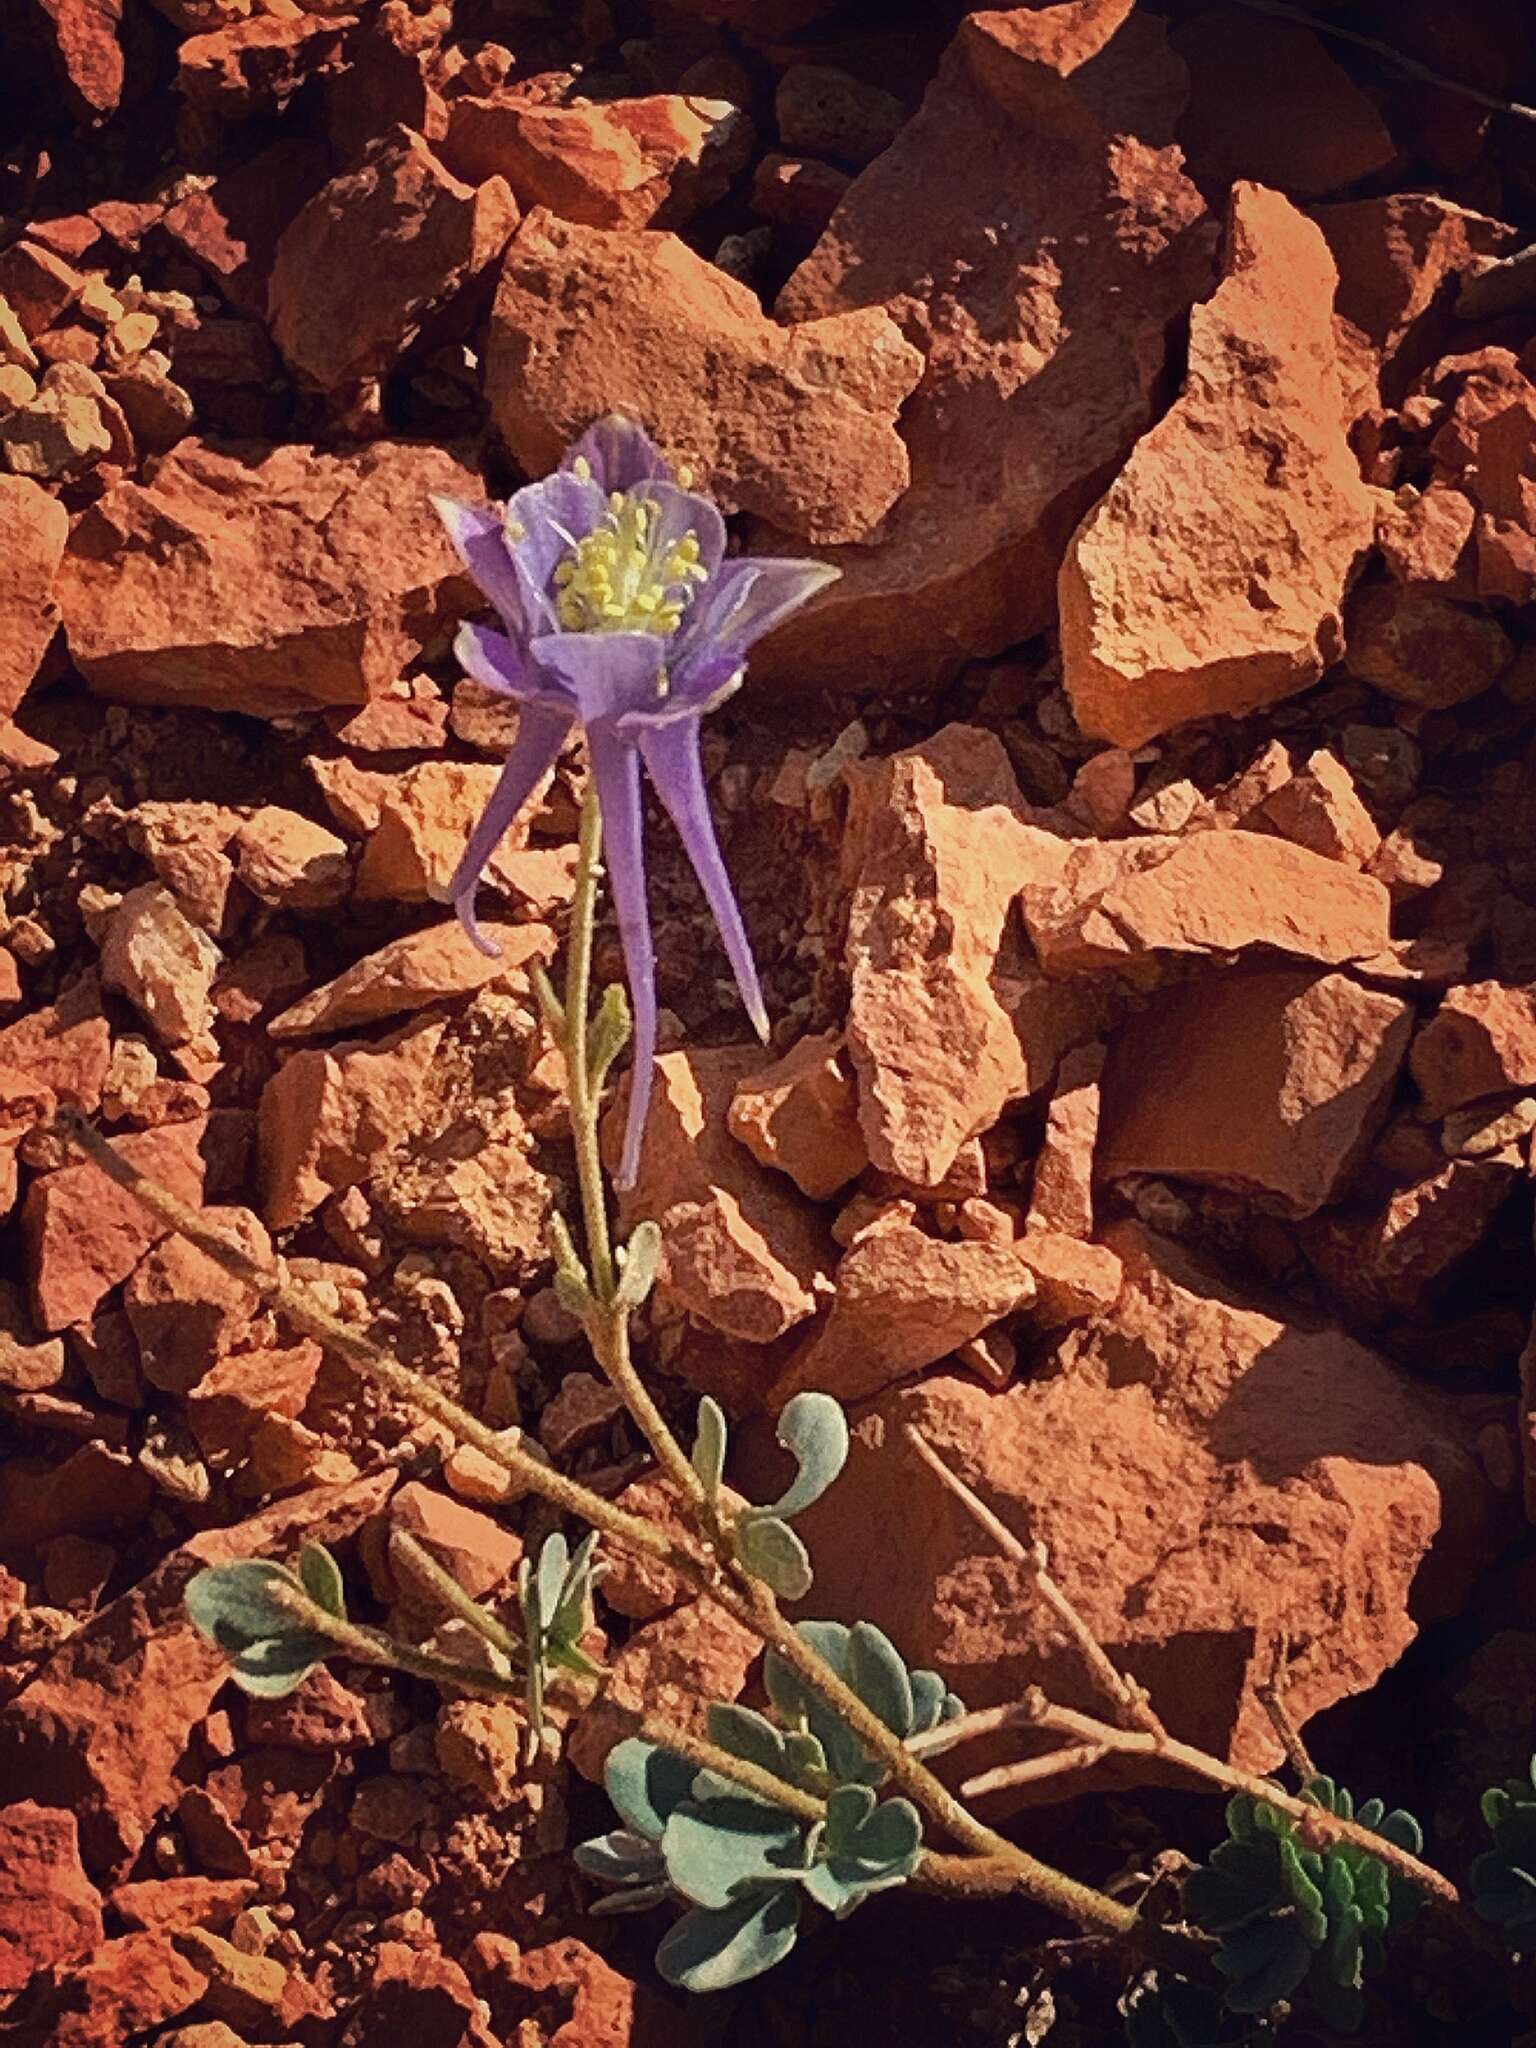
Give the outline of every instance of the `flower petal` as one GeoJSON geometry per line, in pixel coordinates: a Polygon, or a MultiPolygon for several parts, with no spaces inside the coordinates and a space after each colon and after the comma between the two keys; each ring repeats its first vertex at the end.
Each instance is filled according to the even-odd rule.
{"type": "Polygon", "coordinates": [[[612,633],[558,633],[536,638],[528,649],[535,663],[570,693],[584,725],[662,705],[661,673],[670,643],[657,634],[617,632],[612,633]]]}
{"type": "Polygon", "coordinates": [[[639,756],[604,721],[587,731],[589,754],[601,809],[605,863],[620,933],[633,1015],[633,1052],[628,1109],[616,1186],[622,1190],[633,1186],[638,1173],[644,1129],[653,1082],[657,1027],[654,950],[647,907],[639,756]]]}
{"type": "Polygon", "coordinates": [[[507,546],[503,514],[498,508],[476,505],[436,495],[431,499],[463,564],[489,602],[500,615],[509,632],[516,634],[524,629],[524,613],[518,577],[507,546]]]}
{"type": "Polygon", "coordinates": [[[695,718],[638,728],[636,741],[654,787],[677,828],[719,930],[747,1013],[761,1040],[768,1040],[769,1025],[757,970],[735,893],[721,853],[704,782],[699,742],[699,720],[695,718]]]}
{"type": "MultiPolygon", "coordinates": [[[[691,531],[699,542],[699,565],[712,579],[724,558],[726,536],[723,518],[712,500],[668,482],[658,482],[634,493],[658,509],[657,527],[649,537],[655,557],[661,559],[691,531]]],[[[694,586],[702,594],[710,587],[705,583],[694,586]]]]}
{"type": "Polygon", "coordinates": [[[551,592],[554,571],[575,544],[599,526],[608,509],[606,492],[593,480],[584,481],[565,469],[516,492],[508,503],[506,517],[509,549],[518,577],[530,632],[554,630],[557,624],[551,592]]]}
{"type": "Polygon", "coordinates": [[[514,696],[521,706],[546,699],[552,712],[557,710],[562,701],[571,713],[576,709],[561,686],[544,674],[517,643],[492,627],[480,627],[471,623],[460,626],[452,650],[463,673],[499,696],[514,696]]]}
{"type": "Polygon", "coordinates": [[[605,493],[614,490],[627,491],[638,483],[653,480],[672,482],[672,471],[645,430],[636,422],[617,412],[598,420],[570,447],[560,467],[569,472],[578,459],[585,458],[591,469],[592,478],[605,493]]]}
{"type": "Polygon", "coordinates": [[[738,663],[749,647],[840,576],[840,569],[822,562],[770,557],[741,557],[723,563],[700,594],[682,627],[682,647],[673,669],[681,680],[694,648],[733,649],[738,663]]]}
{"type": "Polygon", "coordinates": [[[517,734],[491,797],[443,894],[452,903],[472,942],[484,953],[495,958],[500,949],[484,937],[475,918],[474,899],[482,873],[500,841],[543,776],[556,762],[575,717],[569,708],[553,708],[539,701],[524,701],[517,734]]]}

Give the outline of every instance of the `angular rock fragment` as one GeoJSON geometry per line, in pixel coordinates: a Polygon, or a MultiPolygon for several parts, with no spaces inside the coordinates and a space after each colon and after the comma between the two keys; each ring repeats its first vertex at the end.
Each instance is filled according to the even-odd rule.
{"type": "Polygon", "coordinates": [[[826,1200],[862,1172],[870,1158],[858,1122],[854,1086],[841,1061],[842,1040],[839,1034],[812,1034],[800,1039],[782,1059],[738,1085],[728,1116],[729,1130],[761,1164],[785,1172],[812,1200],[826,1200]]]}
{"type": "Polygon", "coordinates": [[[1398,148],[1376,108],[1312,29],[1298,22],[1255,16],[1238,5],[1220,5],[1200,10],[1172,40],[1191,71],[1191,100],[1177,131],[1196,176],[1223,184],[1245,178],[1305,200],[1345,188],[1395,163],[1398,148]]]}
{"type": "Polygon", "coordinates": [[[68,513],[63,505],[30,479],[0,475],[0,718],[9,717],[21,703],[57,630],[60,614],[52,592],[69,532],[68,513]]]}
{"type": "MultiPolygon", "coordinates": [[[[145,1252],[165,1235],[165,1226],[125,1190],[118,1188],[91,1162],[58,1168],[32,1181],[21,1213],[34,1310],[40,1328],[52,1332],[89,1319],[113,1286],[126,1279],[145,1252]]],[[[203,1149],[209,1122],[200,1119],[110,1140],[115,1151],[183,1200],[200,1207],[208,1168],[203,1149]]]]}
{"type": "Polygon", "coordinates": [[[16,83],[40,90],[72,119],[96,124],[112,115],[120,105],[125,79],[125,57],[120,35],[125,0],[17,0],[14,20],[8,22],[8,59],[16,64],[16,83]]]}
{"type": "Polygon", "coordinates": [[[727,101],[677,93],[574,105],[543,105],[521,97],[455,97],[439,155],[455,174],[478,186],[491,177],[503,178],[522,207],[543,207],[566,220],[597,228],[675,228],[722,197],[750,157],[753,139],[750,118],[727,101]]]}
{"type": "Polygon", "coordinates": [[[189,106],[225,122],[282,114],[296,95],[314,80],[340,68],[345,35],[356,17],[346,16],[325,19],[308,10],[291,18],[261,15],[188,38],[178,49],[177,89],[189,106]]]}
{"type": "Polygon", "coordinates": [[[276,805],[263,805],[235,831],[228,845],[239,880],[260,900],[272,907],[311,910],[326,908],[343,900],[350,889],[351,875],[345,844],[335,835],[301,814],[276,805]]]}
{"type": "Polygon", "coordinates": [[[76,523],[59,577],[58,596],[72,655],[95,693],[119,701],[181,705],[272,716],[327,704],[354,704],[390,689],[409,660],[475,599],[429,501],[432,494],[480,496],[477,478],[445,449],[383,441],[340,455],[298,445],[233,451],[188,440],[158,466],[152,485],[124,481],[87,509],[76,523]]]}
{"type": "Polygon", "coordinates": [[[1434,1119],[1477,1099],[1522,1090],[1536,1082],[1536,989],[1488,981],[1453,988],[1414,1041],[1408,1063],[1421,1093],[1424,1117],[1434,1119]]]}
{"type": "Polygon", "coordinates": [[[554,935],[547,926],[535,924],[507,925],[483,919],[481,931],[500,950],[497,957],[488,956],[474,945],[458,920],[401,936],[361,960],[275,1017],[267,1027],[274,1038],[295,1038],[351,1029],[470,993],[492,982],[509,979],[515,986],[534,961],[548,962],[555,949],[554,935]]]}
{"type": "MultiPolygon", "coordinates": [[[[1204,201],[1182,171],[1172,126],[1185,98],[1186,72],[1167,49],[1163,24],[1124,0],[1075,0],[1063,7],[980,11],[964,19],[919,110],[848,191],[817,247],[788,281],[776,311],[792,323],[883,307],[926,358],[920,386],[901,414],[913,479],[873,545],[834,555],[843,577],[819,602],[774,635],[753,663],[758,681],[855,689],[931,688],[936,677],[1046,629],[1055,615],[1051,585],[1073,527],[1154,414],[1168,328],[1211,283],[1204,201]]],[[[806,528],[754,507],[793,534],[806,528]]]]}
{"type": "Polygon", "coordinates": [[[853,1452],[840,1484],[798,1524],[816,1558],[818,1614],[876,1621],[913,1661],[935,1664],[972,1707],[1016,1699],[1029,1684],[1096,1712],[1079,1661],[1034,1593],[1027,1567],[1009,1564],[902,1443],[903,1424],[915,1423],[1010,1526],[1045,1541],[1058,1580],[1112,1655],[1149,1687],[1176,1733],[1252,1770],[1273,1768],[1282,1751],[1255,1689],[1269,1678],[1275,1639],[1288,1640],[1287,1701],[1298,1722],[1376,1683],[1431,1616],[1452,1611],[1501,1538],[1513,1505],[1493,1491],[1475,1452],[1480,1418],[1411,1385],[1397,1369],[1335,1328],[1296,1319],[1238,1295],[1171,1246],[1126,1226],[1108,1239],[1124,1260],[1127,1285],[1115,1310],[1061,1340],[1051,1369],[1000,1393],[946,1374],[888,1391],[855,1423],[853,1452]]]}
{"type": "Polygon", "coordinates": [[[1059,582],[1064,683],[1083,731],[1131,748],[1191,718],[1248,711],[1307,689],[1342,652],[1341,608],[1346,589],[1374,534],[1373,507],[1347,440],[1330,311],[1337,273],[1320,232],[1278,194],[1244,183],[1232,191],[1222,283],[1192,314],[1185,393],[1143,440],[1073,539],[1059,582]]]}
{"type": "Polygon", "coordinates": [[[494,177],[475,187],[451,176],[420,137],[398,129],[377,139],[355,164],[315,195],[284,232],[277,246],[270,287],[271,333],[286,362],[308,383],[331,392],[391,368],[428,318],[489,269],[507,246],[518,212],[504,181],[494,177]]]}
{"type": "Polygon", "coordinates": [[[1346,976],[1279,966],[1208,975],[1160,992],[1116,1037],[1106,1069],[1099,1170],[1103,1178],[1147,1174],[1231,1188],[1286,1216],[1307,1216],[1337,1198],[1368,1149],[1384,1119],[1412,1030],[1413,1006],[1402,998],[1363,988],[1346,976]]]}
{"type": "Polygon", "coordinates": [[[806,541],[865,541],[907,486],[909,462],[894,417],[921,374],[921,359],[890,318],[876,308],[785,329],[764,315],[755,295],[671,236],[580,227],[541,209],[530,215],[511,243],[493,314],[487,357],[487,396],[494,420],[520,467],[533,476],[553,468],[571,439],[597,417],[617,408],[639,418],[725,512],[750,511],[806,541]]]}
{"type": "MultiPolygon", "coordinates": [[[[738,1085],[760,1067],[761,1051],[748,1045],[665,1054],[660,1056],[638,1182],[621,1200],[620,1221],[627,1233],[642,1216],[659,1222],[664,1240],[657,1299],[724,1334],[765,1345],[814,1313],[832,1251],[815,1216],[782,1178],[765,1170],[728,1134],[727,1115],[738,1085]]],[[[616,1135],[611,1117],[605,1127],[605,1144],[616,1135]]]]}
{"type": "Polygon", "coordinates": [[[101,1895],[81,1866],[75,1818],[67,1812],[45,1808],[28,1799],[0,1807],[0,1994],[16,1991],[37,1971],[71,1962],[95,1948],[104,1938],[101,1895]]]}
{"type": "Polygon", "coordinates": [[[1041,1149],[1034,1164],[1028,1213],[1028,1227],[1060,1232],[1079,1239],[1092,1239],[1094,1224],[1093,1179],[1101,1116],[1102,1080],[1106,1055],[1104,1046],[1096,1043],[1077,1048],[1063,1057],[1050,1103],[1041,1149]]]}
{"type": "Polygon", "coordinates": [[[836,1270],[834,1297],[825,1322],[794,1356],[772,1388],[775,1406],[807,1388],[830,1393],[845,1404],[861,1401],[943,1359],[996,1322],[1031,1304],[1036,1294],[1035,1276],[1016,1247],[979,1242],[947,1242],[906,1224],[866,1236],[849,1250],[836,1270]]]}
{"type": "Polygon", "coordinates": [[[1515,647],[1496,618],[1454,603],[1433,591],[1388,583],[1371,585],[1355,593],[1347,610],[1347,663],[1350,671],[1397,701],[1429,710],[1447,710],[1481,694],[1495,683],[1514,657],[1515,647]]]}
{"type": "MultiPolygon", "coordinates": [[[[138,1344],[142,1371],[152,1387],[184,1395],[246,1336],[261,1306],[256,1290],[229,1273],[181,1237],[172,1234],[150,1249],[136,1266],[125,1287],[123,1304],[138,1344]]],[[[249,1210],[235,1206],[210,1206],[204,1213],[209,1227],[219,1231],[264,1266],[272,1262],[272,1247],[267,1231],[249,1210]]]]}
{"type": "Polygon", "coordinates": [[[941,1183],[964,1143],[992,1126],[1008,1101],[1044,1083],[1061,1049],[1048,1026],[1034,1032],[1011,1011],[998,964],[1015,892],[1043,861],[1053,871],[1069,845],[1026,823],[1016,781],[1000,740],[975,728],[952,725],[918,748],[846,771],[850,799],[841,850],[841,884],[848,894],[846,962],[850,985],[847,1040],[858,1085],[860,1122],[874,1165],[922,1187],[941,1183]]]}
{"type": "Polygon", "coordinates": [[[1476,595],[1525,605],[1536,592],[1536,385],[1510,349],[1490,346],[1471,355],[1442,359],[1430,382],[1430,395],[1448,402],[1449,412],[1430,443],[1437,481],[1461,489],[1478,511],[1472,544],[1476,595]]]}
{"type": "Polygon", "coordinates": [[[305,1049],[291,1055],[263,1091],[258,1117],[258,1140],[264,1212],[270,1227],[286,1228],[304,1219],[332,1193],[367,1179],[386,1158],[406,1144],[432,1114],[432,1065],[445,1028],[442,1020],[422,1017],[372,1045],[342,1044],[326,1049],[305,1049]]]}
{"type": "Polygon", "coordinates": [[[1242,822],[1252,829],[1264,829],[1322,856],[1358,868],[1369,868],[1381,845],[1381,835],[1359,795],[1349,770],[1335,753],[1321,747],[1312,753],[1305,767],[1245,815],[1242,822]]]}
{"type": "Polygon", "coordinates": [[[757,1637],[711,1602],[698,1600],[635,1630],[613,1660],[602,1697],[582,1714],[570,1731],[567,1754],[573,1767],[589,1780],[600,1782],[607,1755],[617,1742],[634,1731],[634,1716],[640,1710],[687,1729],[703,1729],[705,1702],[736,1700],[762,1647],[757,1637]]]}
{"type": "Polygon", "coordinates": [[[131,1864],[154,1825],[176,1796],[176,1774],[193,1733],[228,1676],[227,1660],[200,1637],[185,1616],[182,1596],[188,1580],[205,1565],[245,1557],[291,1554],[305,1538],[332,1545],[352,1535],[384,1504],[396,1475],[383,1471],[346,1487],[319,1489],[285,1500],[233,1528],[206,1531],[171,1553],[153,1572],[68,1638],[9,1706],[0,1731],[0,1780],[28,1785],[40,1800],[76,1813],[85,1867],[98,1876],[120,1874],[131,1864]]]}
{"type": "Polygon", "coordinates": [[[1359,1321],[1378,1324],[1396,1316],[1421,1317],[1485,1239],[1523,1172],[1522,1160],[1513,1146],[1488,1156],[1452,1158],[1425,1176],[1390,1192],[1384,1199],[1367,1191],[1358,1201],[1314,1221],[1302,1237],[1305,1253],[1335,1298],[1359,1321]]]}
{"type": "Polygon", "coordinates": [[[1214,831],[1176,840],[1146,839],[1108,844],[1090,842],[1071,850],[1054,881],[1026,884],[1020,895],[1024,919],[1042,963],[1051,974],[1112,973],[1146,986],[1160,978],[1159,955],[1227,955],[1262,947],[1332,966],[1370,958],[1388,948],[1390,898],[1381,882],[1288,842],[1248,831],[1214,831]]]}
{"type": "Polygon", "coordinates": [[[210,990],[221,963],[220,951],[208,935],[183,914],[170,890],[151,882],[129,892],[113,914],[102,948],[101,967],[104,986],[123,992],[144,1017],[164,1045],[175,1048],[206,1039],[214,1016],[210,990]]]}

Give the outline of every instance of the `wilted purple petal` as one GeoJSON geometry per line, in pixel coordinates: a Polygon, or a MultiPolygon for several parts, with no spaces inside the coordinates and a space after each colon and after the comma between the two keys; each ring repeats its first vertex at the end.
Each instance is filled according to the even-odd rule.
{"type": "MultiPolygon", "coordinates": [[[[703,588],[683,627],[689,646],[730,648],[739,663],[750,646],[839,577],[840,571],[831,565],[817,562],[765,557],[743,557],[725,563],[703,588]]],[[[675,665],[680,671],[685,663],[680,659],[675,665]]]]}
{"type": "Polygon", "coordinates": [[[599,633],[567,632],[534,639],[529,650],[536,664],[571,692],[583,724],[653,709],[665,702],[660,680],[669,643],[657,634],[623,632],[599,633]]]}
{"type": "Polygon", "coordinates": [[[604,491],[627,491],[637,484],[653,480],[672,482],[672,471],[645,430],[634,421],[621,414],[610,414],[594,423],[567,452],[560,467],[569,472],[583,457],[589,463],[593,479],[604,491]]]}
{"type": "Polygon", "coordinates": [[[697,717],[641,729],[637,743],[651,779],[680,836],[720,932],[747,1013],[760,1038],[767,1042],[769,1025],[757,970],[736,898],[719,846],[702,771],[697,717]]]}
{"type": "Polygon", "coordinates": [[[499,614],[510,633],[517,634],[526,628],[518,576],[508,551],[502,513],[497,509],[471,504],[436,495],[432,501],[462,562],[489,602],[499,614]]]}
{"type": "Polygon", "coordinates": [[[468,936],[481,952],[499,958],[500,948],[485,938],[475,918],[474,901],[480,878],[500,841],[543,776],[554,766],[574,719],[573,711],[525,700],[520,713],[518,731],[495,788],[444,893],[453,904],[468,936]]]}
{"type": "Polygon", "coordinates": [[[633,1013],[633,1053],[628,1109],[616,1186],[623,1190],[633,1186],[638,1173],[644,1128],[652,1088],[657,1028],[654,954],[646,896],[639,756],[604,721],[587,728],[587,743],[602,816],[604,858],[621,939],[633,1013]]]}

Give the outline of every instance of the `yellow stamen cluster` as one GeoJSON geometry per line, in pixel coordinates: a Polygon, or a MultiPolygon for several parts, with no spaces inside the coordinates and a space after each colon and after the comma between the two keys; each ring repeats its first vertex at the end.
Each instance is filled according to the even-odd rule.
{"type": "Polygon", "coordinates": [[[631,494],[613,492],[603,522],[575,545],[555,570],[556,610],[562,628],[575,632],[648,631],[665,637],[678,630],[695,584],[707,579],[696,534],[691,530],[660,554],[659,511],[655,504],[631,494]]]}

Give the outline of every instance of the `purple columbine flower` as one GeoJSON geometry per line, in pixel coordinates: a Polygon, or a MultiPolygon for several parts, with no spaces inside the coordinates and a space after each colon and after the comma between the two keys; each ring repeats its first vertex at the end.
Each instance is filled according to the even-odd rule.
{"type": "Polygon", "coordinates": [[[466,567],[502,620],[503,631],[466,623],[455,640],[458,659],[469,676],[521,705],[518,733],[498,783],[446,891],[475,944],[494,955],[473,916],[476,887],[496,846],[578,722],[584,731],[602,813],[604,848],[629,981],[634,1019],[634,1068],[618,1185],[634,1183],[652,1082],[656,1035],[655,963],[644,882],[641,763],[683,840],[723,940],[747,1013],[766,1040],[767,1019],[753,957],[710,816],[699,751],[699,721],[740,687],[749,646],[833,580],[839,571],[820,563],[760,557],[725,558],[725,528],[717,507],[679,482],[644,431],[623,416],[598,421],[568,452],[558,472],[515,493],[504,511],[437,498],[435,504],[466,567]]]}

